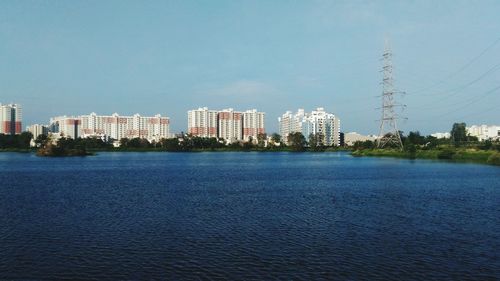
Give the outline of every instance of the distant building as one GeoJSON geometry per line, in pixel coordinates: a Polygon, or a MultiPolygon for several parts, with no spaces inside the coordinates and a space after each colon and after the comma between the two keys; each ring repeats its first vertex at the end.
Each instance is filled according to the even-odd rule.
{"type": "Polygon", "coordinates": [[[218,113],[218,137],[226,140],[227,142],[232,143],[241,140],[243,140],[242,135],[242,112],[236,112],[231,108],[227,109],[224,109],[218,113]]]}
{"type": "Polygon", "coordinates": [[[264,119],[265,113],[259,112],[255,109],[243,112],[237,111],[231,108],[220,110],[210,110],[206,107],[204,107],[188,111],[188,133],[194,136],[205,137],[215,137],[223,139],[229,143],[240,141],[248,141],[251,139],[256,142],[258,134],[262,134],[265,133],[264,119]]]}
{"type": "Polygon", "coordinates": [[[21,105],[17,104],[10,104],[4,105],[0,104],[0,133],[12,135],[19,134],[22,132],[22,109],[21,105]]]}
{"type": "Polygon", "coordinates": [[[27,131],[31,133],[33,135],[33,139],[35,139],[40,135],[48,135],[49,129],[48,131],[48,126],[44,125],[36,124],[34,124],[27,127],[27,131]]]}
{"type": "Polygon", "coordinates": [[[437,139],[450,138],[451,136],[451,134],[449,132],[441,133],[438,132],[436,133],[431,134],[431,136],[437,138],[437,139]]]}
{"type": "Polygon", "coordinates": [[[467,132],[468,135],[476,137],[481,141],[488,140],[495,140],[500,139],[500,126],[492,125],[474,125],[466,128],[467,132]]]}
{"type": "Polygon", "coordinates": [[[159,114],[152,117],[144,117],[138,114],[131,116],[121,116],[116,113],[108,116],[98,115],[95,112],[88,115],[75,116],[63,116],[51,118],[49,128],[52,133],[58,133],[70,138],[87,137],[94,136],[119,140],[123,138],[143,138],[150,141],[155,140],[157,141],[162,138],[168,138],[170,135],[169,127],[170,123],[169,117],[163,117],[159,114]]]}
{"type": "Polygon", "coordinates": [[[218,111],[214,110],[210,110],[206,107],[188,111],[188,134],[201,137],[205,137],[210,138],[218,136],[218,111]]]}
{"type": "Polygon", "coordinates": [[[374,141],[378,138],[374,135],[362,135],[358,133],[354,132],[344,133],[344,139],[345,143],[347,146],[351,146],[354,145],[355,142],[360,141],[362,142],[367,141],[374,141]]]}
{"type": "Polygon", "coordinates": [[[303,134],[308,139],[310,135],[318,133],[323,136],[323,143],[328,146],[340,146],[340,119],[333,114],[327,112],[322,108],[318,108],[310,113],[306,113],[303,109],[299,109],[295,115],[290,111],[285,112],[282,116],[278,118],[280,134],[284,141],[288,143],[288,135],[292,133],[299,132],[303,134]]]}
{"type": "Polygon", "coordinates": [[[256,141],[259,134],[265,134],[265,128],[264,119],[265,115],[263,112],[259,112],[255,109],[251,110],[243,111],[243,140],[248,141],[251,139],[256,141]]]}

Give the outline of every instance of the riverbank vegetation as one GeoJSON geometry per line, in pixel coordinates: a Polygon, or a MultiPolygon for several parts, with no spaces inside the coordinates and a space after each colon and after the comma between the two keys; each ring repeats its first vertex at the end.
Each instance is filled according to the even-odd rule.
{"type": "Polygon", "coordinates": [[[36,152],[37,156],[46,157],[57,157],[80,156],[86,156],[94,154],[89,152],[88,153],[86,146],[81,143],[92,144],[94,140],[86,139],[76,139],[76,140],[69,138],[62,137],[55,141],[49,138],[45,138],[44,142],[40,144],[40,146],[36,152]]]}
{"type": "Polygon", "coordinates": [[[352,156],[368,156],[391,157],[414,159],[436,159],[460,162],[470,162],[494,165],[500,165],[500,142],[489,140],[480,141],[475,137],[467,135],[465,129],[465,123],[455,123],[450,133],[451,138],[438,139],[431,136],[421,136],[419,132],[411,132],[406,136],[401,133],[400,135],[404,145],[403,151],[394,147],[377,148],[376,143],[371,141],[355,142],[352,148],[352,156]]]}
{"type": "Polygon", "coordinates": [[[30,142],[32,138],[32,134],[28,132],[23,132],[23,133],[16,135],[12,135],[0,134],[0,151],[11,152],[27,152],[31,151],[30,146],[30,142]]]}
{"type": "Polygon", "coordinates": [[[300,133],[293,133],[288,138],[288,146],[279,134],[274,134],[268,139],[266,134],[261,134],[255,139],[251,139],[248,141],[237,141],[228,143],[222,139],[214,138],[207,138],[189,135],[184,135],[174,138],[162,139],[157,142],[154,141],[150,143],[146,140],[137,138],[131,139],[121,139],[119,147],[112,149],[114,151],[158,151],[181,152],[223,151],[258,151],[262,152],[271,151],[286,151],[293,152],[316,151],[326,151],[339,150],[335,147],[327,146],[322,145],[320,139],[322,138],[318,135],[309,137],[311,141],[307,142],[305,137],[300,133]]]}

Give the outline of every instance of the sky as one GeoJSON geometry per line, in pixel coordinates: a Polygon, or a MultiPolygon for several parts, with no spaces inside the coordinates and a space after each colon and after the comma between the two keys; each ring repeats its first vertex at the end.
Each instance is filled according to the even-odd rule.
{"type": "Polygon", "coordinates": [[[187,130],[187,110],[206,106],[212,109],[233,108],[237,110],[257,109],[266,113],[266,131],[270,133],[278,131],[278,117],[286,111],[304,108],[307,112],[321,106],[341,118],[341,131],[378,134],[382,88],[381,57],[387,39],[393,53],[395,87],[406,94],[397,97],[398,103],[405,104],[398,126],[405,132],[417,130],[424,134],[449,131],[454,121],[470,124],[500,124],[500,1],[408,1],[236,1],[210,0],[188,1],[0,1],[0,102],[22,104],[24,124],[47,123],[52,116],[87,114],[93,112],[104,115],[116,112],[123,115],[138,113],[145,116],[159,113],[171,118],[171,132],[178,132],[187,130]]]}

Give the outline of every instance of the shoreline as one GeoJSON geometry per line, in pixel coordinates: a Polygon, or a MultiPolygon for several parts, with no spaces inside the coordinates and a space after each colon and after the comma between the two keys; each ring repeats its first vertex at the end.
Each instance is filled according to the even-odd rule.
{"type": "Polygon", "coordinates": [[[422,150],[418,150],[413,153],[406,151],[402,151],[391,149],[364,149],[360,150],[355,150],[350,154],[354,157],[385,157],[394,158],[411,159],[434,160],[456,163],[470,163],[487,165],[500,166],[500,152],[492,150],[453,149],[442,149],[422,150]]]}
{"type": "MultiPolygon", "coordinates": [[[[348,153],[354,157],[375,157],[396,158],[414,160],[434,160],[453,163],[470,163],[496,166],[500,166],[500,152],[492,150],[485,151],[481,150],[460,149],[454,150],[444,149],[418,150],[413,154],[407,151],[402,151],[391,149],[368,149],[354,150],[342,148],[331,148],[320,151],[304,150],[306,151],[294,151],[290,149],[252,149],[248,150],[238,149],[194,149],[186,151],[180,150],[168,150],[160,148],[135,148],[137,149],[129,148],[124,149],[117,148],[113,149],[87,149],[88,156],[96,155],[101,152],[118,153],[124,153],[133,152],[146,153],[150,152],[157,153],[201,153],[206,152],[213,153],[236,152],[247,153],[247,152],[270,153],[277,153],[281,152],[294,153],[336,153],[343,152],[348,153]]],[[[37,154],[37,149],[0,149],[0,153],[30,153],[37,154]]],[[[72,157],[78,155],[59,155],[53,157],[72,157]]]]}

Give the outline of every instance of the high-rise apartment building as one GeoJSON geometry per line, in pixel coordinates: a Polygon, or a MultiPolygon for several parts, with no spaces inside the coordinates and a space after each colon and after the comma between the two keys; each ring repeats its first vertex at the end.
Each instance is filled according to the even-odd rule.
{"type": "Polygon", "coordinates": [[[333,114],[328,113],[322,108],[318,108],[310,113],[306,113],[303,109],[299,109],[295,115],[290,111],[285,112],[279,119],[278,117],[280,134],[285,142],[287,142],[288,135],[292,133],[299,132],[303,134],[308,139],[311,134],[321,134],[324,145],[331,146],[336,146],[340,145],[340,119],[333,114]]]}
{"type": "Polygon", "coordinates": [[[188,111],[188,133],[194,136],[205,137],[217,137],[225,140],[229,143],[240,141],[248,141],[251,139],[256,141],[258,134],[262,134],[265,133],[264,119],[265,113],[259,112],[255,109],[243,112],[237,111],[231,108],[220,110],[210,110],[206,107],[188,111]]]}
{"type": "Polygon", "coordinates": [[[259,112],[255,109],[251,110],[243,111],[243,139],[246,141],[253,140],[257,140],[258,134],[264,134],[265,132],[264,118],[265,114],[263,112],[259,112]]]}
{"type": "Polygon", "coordinates": [[[218,128],[218,111],[214,110],[210,110],[206,107],[188,111],[188,133],[195,136],[212,138],[210,137],[217,137],[218,135],[217,126],[218,128]]]}
{"type": "Polygon", "coordinates": [[[218,137],[224,139],[230,143],[238,141],[243,139],[242,136],[242,112],[236,112],[231,108],[228,109],[224,109],[218,113],[218,137]]]}
{"type": "Polygon", "coordinates": [[[22,107],[18,104],[10,104],[4,105],[0,104],[0,133],[12,135],[19,134],[22,132],[22,107]]]}
{"type": "Polygon", "coordinates": [[[65,136],[73,138],[94,136],[107,137],[117,140],[124,138],[135,138],[137,137],[147,139],[150,141],[170,137],[170,130],[169,132],[170,121],[168,117],[163,117],[159,114],[152,117],[145,117],[138,114],[131,116],[121,116],[116,113],[108,116],[98,115],[95,112],[90,114],[73,117],[64,116],[51,118],[50,123],[50,131],[54,133],[59,133],[65,136]]]}

